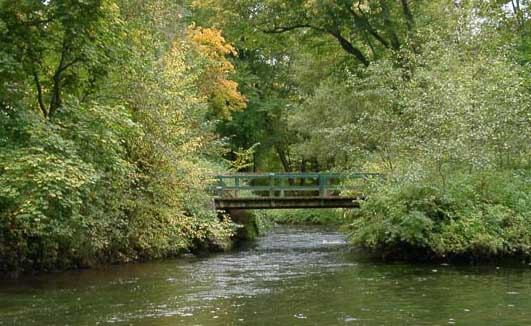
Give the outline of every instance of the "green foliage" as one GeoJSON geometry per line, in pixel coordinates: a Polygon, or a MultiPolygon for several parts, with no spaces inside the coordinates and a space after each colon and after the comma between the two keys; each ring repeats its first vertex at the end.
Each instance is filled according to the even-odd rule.
{"type": "Polygon", "coordinates": [[[3,63],[0,78],[0,270],[58,269],[92,265],[103,262],[122,262],[167,256],[200,247],[222,247],[234,232],[234,225],[228,220],[221,220],[211,208],[210,197],[206,191],[213,173],[222,168],[217,162],[221,161],[222,143],[217,140],[207,116],[208,102],[200,93],[198,80],[203,62],[196,62],[184,24],[175,18],[183,14],[184,8],[170,1],[119,2],[111,1],[31,1],[19,3],[0,2],[0,59],[3,63]]]}
{"type": "MultiPolygon", "coordinates": [[[[247,0],[238,0],[228,3],[218,0],[194,0],[196,7],[205,8],[216,15],[216,21],[235,26],[244,32],[260,30],[268,34],[297,33],[299,37],[306,41],[312,37],[328,38],[337,43],[336,47],[352,57],[360,64],[367,65],[382,52],[390,52],[406,45],[407,34],[412,30],[414,23],[412,9],[423,8],[407,1],[354,1],[350,0],[332,1],[306,1],[300,0],[288,2],[272,0],[265,1],[247,0]]],[[[255,44],[261,42],[254,37],[255,44]]]]}
{"type": "Polygon", "coordinates": [[[338,225],[346,222],[340,209],[280,209],[278,210],[259,211],[264,219],[270,220],[275,223],[284,224],[300,224],[323,225],[338,225]]]}
{"type": "Polygon", "coordinates": [[[78,264],[85,265],[96,253],[103,254],[108,246],[108,233],[126,223],[120,200],[125,196],[128,183],[133,171],[132,166],[125,159],[126,153],[122,143],[128,138],[137,135],[137,127],[120,108],[96,106],[86,107],[73,103],[68,105],[69,112],[61,115],[61,124],[53,124],[32,113],[13,113],[5,116],[1,123],[0,184],[0,215],[2,223],[0,237],[0,269],[33,268],[47,269],[73,266],[78,264]]]}
{"type": "Polygon", "coordinates": [[[357,243],[375,249],[395,251],[399,249],[415,248],[434,255],[507,255],[529,253],[529,218],[525,211],[514,208],[529,204],[528,188],[512,189],[503,179],[512,180],[519,185],[529,179],[517,176],[519,170],[529,171],[531,152],[531,101],[529,61],[529,30],[531,22],[528,1],[460,1],[450,4],[444,1],[417,2],[405,1],[265,1],[241,0],[230,2],[215,0],[195,0],[199,17],[225,29],[229,38],[234,40],[241,56],[237,62],[244,94],[249,100],[249,109],[217,129],[231,138],[234,148],[247,147],[254,143],[281,145],[277,153],[265,145],[258,148],[256,157],[263,163],[258,169],[277,169],[279,160],[289,170],[342,170],[386,173],[390,184],[374,185],[364,190],[370,197],[353,229],[357,243]],[[494,205],[487,202],[477,180],[493,174],[493,194],[505,198],[494,205]],[[512,200],[513,196],[520,198],[517,206],[512,200]]]}
{"type": "Polygon", "coordinates": [[[142,257],[159,257],[211,242],[222,242],[231,235],[233,228],[228,221],[220,222],[215,212],[211,208],[210,197],[205,190],[209,185],[214,165],[209,161],[220,160],[221,146],[212,132],[212,126],[206,119],[208,109],[206,101],[199,94],[197,81],[201,73],[191,59],[192,53],[186,39],[181,36],[185,28],[181,22],[169,23],[159,18],[161,13],[173,12],[176,16],[182,14],[183,8],[170,2],[153,1],[142,4],[124,4],[123,8],[130,16],[127,27],[133,31],[127,42],[132,51],[131,60],[122,69],[129,71],[126,79],[122,75],[114,76],[117,84],[121,87],[119,91],[129,107],[133,108],[133,119],[141,125],[142,135],[129,141],[130,158],[137,168],[132,200],[128,208],[130,216],[129,246],[142,257]]]}
{"type": "Polygon", "coordinates": [[[529,69],[519,65],[508,57],[503,48],[497,49],[497,54],[493,54],[490,49],[478,50],[476,42],[485,42],[482,38],[471,40],[469,45],[448,44],[446,40],[431,36],[432,40],[425,45],[425,52],[414,56],[416,67],[413,75],[403,79],[410,71],[394,68],[385,60],[351,75],[346,85],[340,85],[335,81],[322,83],[313,96],[306,100],[291,117],[292,126],[300,131],[303,141],[297,145],[300,152],[316,152],[327,145],[331,150],[317,154],[321,161],[335,161],[334,165],[349,169],[354,166],[361,167],[368,162],[378,162],[378,168],[393,173],[419,174],[431,170],[438,170],[442,177],[456,165],[469,165],[473,168],[483,168],[499,166],[511,167],[521,165],[529,153],[528,140],[531,136],[529,111],[530,93],[526,78],[529,69]],[[415,158],[414,164],[403,164],[406,157],[415,158]]]}
{"type": "Polygon", "coordinates": [[[2,46],[0,57],[7,62],[6,68],[0,76],[4,105],[21,102],[31,108],[37,109],[46,118],[52,118],[63,103],[65,95],[74,94],[79,97],[86,97],[92,94],[110,69],[110,64],[116,62],[123,54],[120,41],[122,32],[118,8],[114,1],[100,0],[74,1],[4,1],[0,2],[0,40],[2,46]],[[32,94],[24,93],[28,88],[32,88],[32,94]]]}
{"type": "Polygon", "coordinates": [[[350,226],[352,243],[394,256],[413,258],[456,257],[480,258],[507,256],[529,256],[531,252],[531,185],[529,172],[500,173],[484,172],[472,174],[454,174],[447,181],[446,188],[428,179],[418,182],[399,180],[380,186],[352,217],[353,221],[350,226]],[[414,257],[420,253],[424,255],[414,257]]]}
{"type": "MultiPolygon", "coordinates": [[[[371,195],[355,222],[353,241],[364,246],[393,251],[406,245],[436,255],[497,255],[529,253],[529,176],[531,149],[531,102],[529,60],[529,10],[528,1],[494,2],[459,1],[450,6],[444,1],[311,1],[201,0],[178,2],[170,0],[127,1],[123,0],[29,1],[0,1],[0,269],[59,268],[166,256],[197,247],[222,245],[236,231],[231,221],[221,220],[210,208],[208,189],[213,173],[222,170],[223,154],[237,170],[358,170],[387,173],[391,182],[365,190],[371,195]]],[[[326,214],[284,213],[278,221],[327,222],[326,214]]]]}
{"type": "Polygon", "coordinates": [[[371,166],[388,173],[392,182],[374,188],[351,226],[353,243],[384,253],[401,257],[445,257],[449,256],[474,257],[529,256],[530,230],[529,208],[530,202],[529,174],[530,100],[528,67],[519,65],[512,57],[509,48],[499,45],[499,35],[486,25],[479,35],[468,29],[466,19],[460,16],[465,27],[459,34],[460,42],[454,42],[456,35],[451,32],[435,36],[429,28],[423,31],[425,40],[421,53],[409,55],[413,70],[393,69],[385,62],[373,66],[361,74],[352,74],[351,81],[358,101],[352,116],[355,127],[331,133],[341,136],[343,131],[355,141],[345,142],[345,149],[361,153],[363,158],[372,162],[371,166]]]}
{"type": "Polygon", "coordinates": [[[241,171],[248,168],[252,167],[254,163],[253,159],[255,152],[255,148],[259,145],[258,143],[246,149],[241,149],[237,151],[233,151],[235,158],[234,160],[226,160],[227,164],[235,171],[241,171]]]}

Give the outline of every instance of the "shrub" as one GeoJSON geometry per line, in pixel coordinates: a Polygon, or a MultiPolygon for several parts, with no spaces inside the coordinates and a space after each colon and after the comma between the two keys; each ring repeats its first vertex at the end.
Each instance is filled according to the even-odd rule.
{"type": "Polygon", "coordinates": [[[445,186],[434,184],[428,180],[413,182],[391,182],[380,187],[362,204],[361,208],[353,213],[353,221],[349,226],[352,243],[389,256],[408,257],[415,256],[419,258],[419,252],[425,258],[463,257],[470,258],[492,258],[504,256],[518,256],[531,257],[531,184],[528,172],[480,172],[472,174],[455,174],[448,179],[445,186]]]}

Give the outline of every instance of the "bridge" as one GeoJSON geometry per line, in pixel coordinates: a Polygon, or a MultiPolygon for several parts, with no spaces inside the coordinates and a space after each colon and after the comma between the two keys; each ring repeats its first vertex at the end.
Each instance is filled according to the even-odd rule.
{"type": "Polygon", "coordinates": [[[381,177],[381,174],[366,173],[253,173],[251,174],[230,174],[216,176],[217,183],[214,187],[215,196],[214,201],[216,210],[253,209],[311,208],[354,208],[359,207],[359,201],[365,198],[359,191],[363,183],[372,178],[381,177]]]}

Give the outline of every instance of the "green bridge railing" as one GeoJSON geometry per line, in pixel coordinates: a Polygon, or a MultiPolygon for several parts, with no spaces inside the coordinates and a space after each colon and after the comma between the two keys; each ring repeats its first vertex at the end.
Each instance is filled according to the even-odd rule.
{"type": "Polygon", "coordinates": [[[217,182],[214,188],[215,196],[223,198],[239,198],[262,197],[280,198],[287,197],[340,197],[341,191],[355,191],[360,189],[362,183],[369,179],[382,177],[382,174],[372,173],[252,173],[248,174],[229,174],[216,176],[217,182]]]}

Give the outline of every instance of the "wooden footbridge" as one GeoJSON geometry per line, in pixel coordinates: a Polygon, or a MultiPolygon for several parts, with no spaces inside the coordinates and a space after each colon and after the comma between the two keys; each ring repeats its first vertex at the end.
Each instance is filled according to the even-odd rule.
{"type": "Polygon", "coordinates": [[[293,208],[354,208],[359,207],[359,201],[365,197],[359,192],[361,185],[369,179],[382,176],[378,174],[366,173],[356,173],[352,174],[340,173],[256,173],[254,174],[236,174],[220,175],[216,177],[217,183],[214,188],[215,196],[214,201],[216,209],[221,210],[244,209],[270,209],[293,208]]]}

